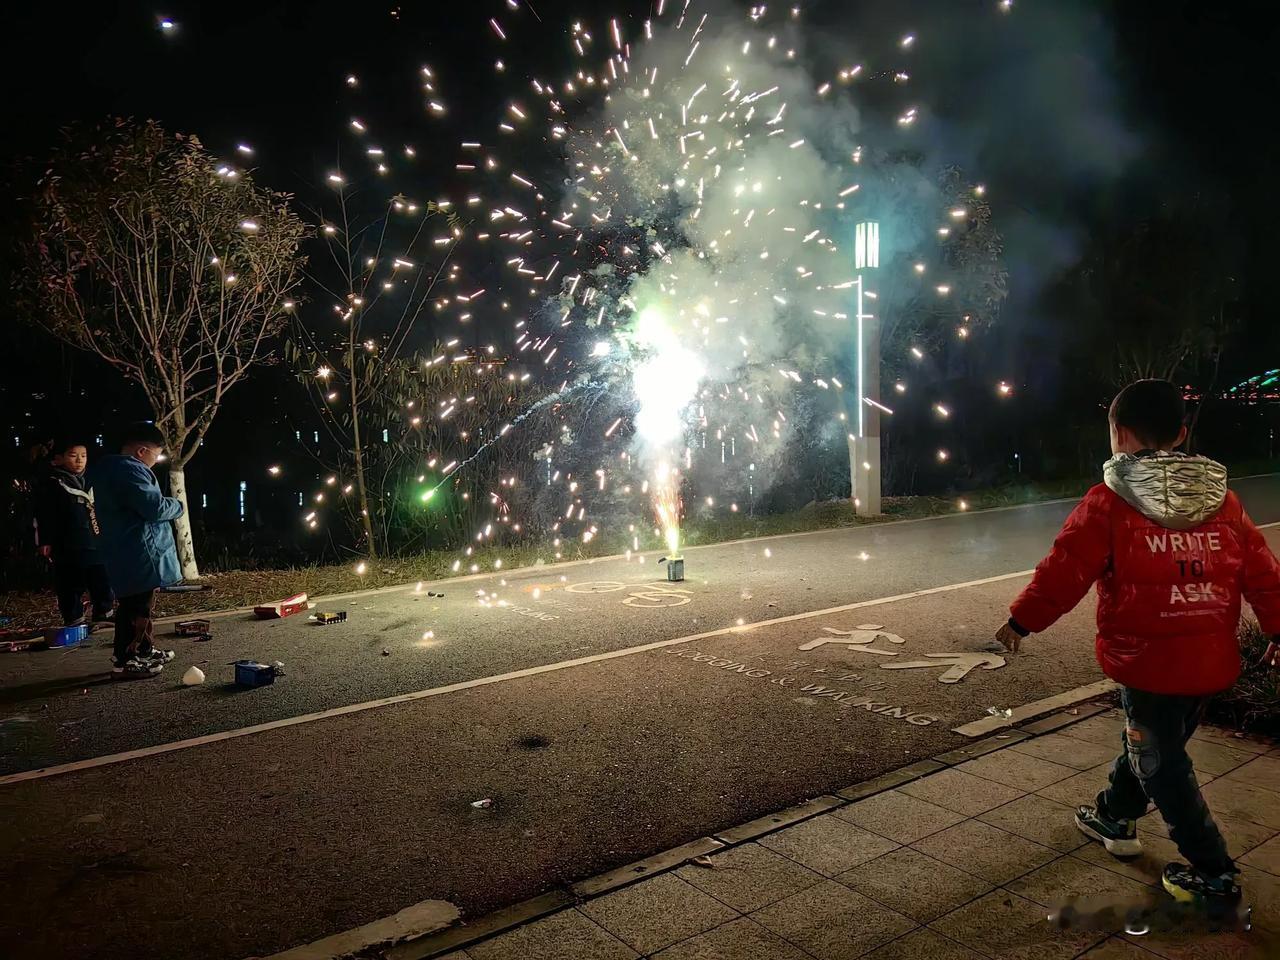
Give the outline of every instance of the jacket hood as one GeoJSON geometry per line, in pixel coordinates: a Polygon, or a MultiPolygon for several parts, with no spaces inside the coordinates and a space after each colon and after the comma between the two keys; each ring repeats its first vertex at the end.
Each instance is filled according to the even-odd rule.
{"type": "Polygon", "coordinates": [[[1168,529],[1183,530],[1194,528],[1212,518],[1224,504],[1227,488],[1227,472],[1224,466],[1207,457],[1165,452],[1138,455],[1120,454],[1105,462],[1103,470],[1105,485],[1144,516],[1168,529]]]}

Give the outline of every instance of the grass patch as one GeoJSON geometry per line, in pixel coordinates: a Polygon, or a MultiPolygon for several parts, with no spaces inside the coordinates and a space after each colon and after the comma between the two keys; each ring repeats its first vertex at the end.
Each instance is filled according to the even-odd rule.
{"type": "Polygon", "coordinates": [[[1212,698],[1206,712],[1207,719],[1229,726],[1243,732],[1260,734],[1274,738],[1280,737],[1280,670],[1260,663],[1270,640],[1261,630],[1256,622],[1246,621],[1240,632],[1241,654],[1244,666],[1240,677],[1231,689],[1212,698]]]}

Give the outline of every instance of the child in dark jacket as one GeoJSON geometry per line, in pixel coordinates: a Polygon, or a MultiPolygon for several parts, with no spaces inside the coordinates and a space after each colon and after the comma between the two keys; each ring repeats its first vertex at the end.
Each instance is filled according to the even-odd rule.
{"type": "Polygon", "coordinates": [[[35,492],[37,545],[41,554],[52,561],[59,608],[65,626],[86,623],[91,615],[94,622],[109,620],[113,615],[113,598],[104,564],[99,551],[100,532],[92,488],[86,484],[87,447],[76,441],[61,440],[54,444],[51,466],[36,482],[35,492]],[[91,599],[91,612],[86,612],[83,596],[87,590],[91,599]]]}
{"type": "MultiPolygon", "coordinates": [[[[1104,482],[1092,488],[1067,519],[1049,555],[1037,566],[1033,580],[1013,603],[1010,618],[996,638],[1014,652],[1027,634],[1044,631],[1079,602],[1096,582],[1098,595],[1096,657],[1105,674],[1120,684],[1126,719],[1122,749],[1095,804],[1079,806],[1074,820],[1080,830],[1118,857],[1142,852],[1135,825],[1153,802],[1168,826],[1170,838],[1190,864],[1169,863],[1163,871],[1163,886],[1175,899],[1223,908],[1239,903],[1238,872],[1198,786],[1186,748],[1210,697],[1232,686],[1240,672],[1239,631],[1242,598],[1248,601],[1266,633],[1280,633],[1280,564],[1226,482],[1226,469],[1209,458],[1171,452],[1186,439],[1182,391],[1167,381],[1142,379],[1121,390],[1110,408],[1112,458],[1104,465],[1104,482]]],[[[1275,667],[1277,646],[1271,644],[1266,659],[1275,667]]]]}

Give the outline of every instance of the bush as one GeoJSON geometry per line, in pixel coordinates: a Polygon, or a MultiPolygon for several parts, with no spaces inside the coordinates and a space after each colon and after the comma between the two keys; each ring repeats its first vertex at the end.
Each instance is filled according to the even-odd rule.
{"type": "Polygon", "coordinates": [[[1280,737],[1280,670],[1262,664],[1261,660],[1270,640],[1254,621],[1246,621],[1240,630],[1240,644],[1244,668],[1238,681],[1231,689],[1213,698],[1207,710],[1208,719],[1223,723],[1243,732],[1257,733],[1272,737],[1280,737]]]}

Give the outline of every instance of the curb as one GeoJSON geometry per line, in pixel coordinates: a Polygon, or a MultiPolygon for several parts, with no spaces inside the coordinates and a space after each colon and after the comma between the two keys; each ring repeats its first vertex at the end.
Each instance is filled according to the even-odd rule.
{"type": "MultiPolygon", "coordinates": [[[[743,844],[975,758],[1043,734],[1053,732],[1106,711],[1108,704],[1090,703],[1063,710],[1022,726],[905,766],[828,795],[822,795],[783,810],[664,851],[644,859],[568,885],[554,888],[546,893],[444,931],[407,940],[389,949],[351,955],[373,960],[429,960],[471,946],[548,915],[677,868],[696,858],[743,844]]],[[[342,954],[327,959],[342,960],[342,954]]]]}

